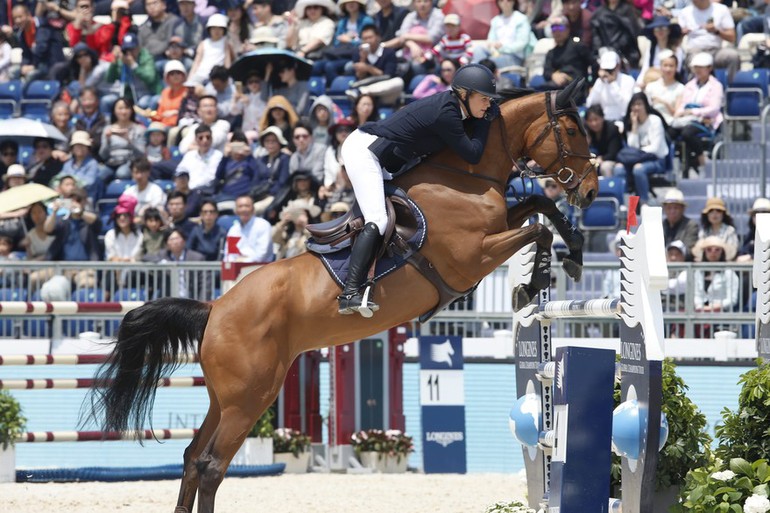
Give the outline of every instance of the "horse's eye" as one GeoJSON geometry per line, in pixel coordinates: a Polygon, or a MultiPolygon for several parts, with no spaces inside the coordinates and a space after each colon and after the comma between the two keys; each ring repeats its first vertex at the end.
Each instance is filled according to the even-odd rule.
{"type": "Polygon", "coordinates": [[[576,131],[574,128],[568,128],[567,130],[567,134],[572,137],[573,136],[575,136],[577,132],[576,131]]]}

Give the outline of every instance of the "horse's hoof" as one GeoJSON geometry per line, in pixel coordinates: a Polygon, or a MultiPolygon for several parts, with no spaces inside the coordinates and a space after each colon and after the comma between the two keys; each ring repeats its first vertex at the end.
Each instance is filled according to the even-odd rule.
{"type": "Polygon", "coordinates": [[[521,310],[529,304],[535,296],[536,292],[531,291],[529,287],[523,285],[519,285],[513,290],[512,301],[512,306],[514,311],[517,312],[521,310]]]}
{"type": "Polygon", "coordinates": [[[189,513],[189,511],[186,507],[178,506],[177,506],[174,511],[174,513],[189,513]]]}
{"type": "Polygon", "coordinates": [[[565,258],[562,262],[563,268],[567,275],[573,279],[574,281],[578,282],[582,279],[583,266],[568,258],[565,258]]]}

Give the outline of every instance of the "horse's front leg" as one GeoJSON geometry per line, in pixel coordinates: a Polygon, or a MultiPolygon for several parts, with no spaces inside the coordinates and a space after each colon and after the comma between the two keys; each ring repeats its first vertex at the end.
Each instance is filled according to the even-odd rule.
{"type": "Polygon", "coordinates": [[[544,196],[537,196],[530,196],[520,203],[508,209],[507,219],[509,228],[520,227],[525,220],[537,213],[541,213],[548,218],[564,241],[570,253],[562,260],[563,268],[567,275],[579,282],[582,277],[584,236],[556,206],[552,200],[544,196]]]}
{"type": "Polygon", "coordinates": [[[513,310],[518,311],[532,301],[540,290],[550,286],[551,248],[553,240],[553,235],[542,223],[536,223],[526,227],[513,229],[485,237],[482,246],[484,256],[498,265],[525,246],[533,242],[537,243],[534,270],[529,284],[517,286],[512,295],[513,310]]]}

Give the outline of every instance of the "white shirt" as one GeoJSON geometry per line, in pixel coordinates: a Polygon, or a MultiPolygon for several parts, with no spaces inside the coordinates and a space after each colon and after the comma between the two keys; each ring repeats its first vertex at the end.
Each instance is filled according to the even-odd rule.
{"type": "Polygon", "coordinates": [[[600,79],[596,81],[586,101],[586,106],[591,106],[597,104],[601,105],[605,115],[605,119],[612,121],[620,120],[625,116],[631,97],[634,93],[635,80],[631,76],[620,72],[615,80],[609,83],[600,79]]]}
{"type": "Polygon", "coordinates": [[[132,185],[123,192],[136,198],[138,203],[135,212],[136,210],[137,215],[142,215],[145,209],[149,207],[164,209],[167,199],[166,195],[161,187],[153,182],[149,182],[143,191],[140,192],[137,185],[132,185]]]}
{"type": "Polygon", "coordinates": [[[189,173],[189,185],[190,189],[194,189],[205,186],[214,180],[218,166],[223,157],[222,152],[212,147],[206,154],[201,155],[198,150],[185,153],[175,172],[186,171],[189,173]]]}
{"type": "Polygon", "coordinates": [[[676,80],[670,85],[666,86],[661,78],[647,85],[645,92],[652,106],[661,113],[668,124],[671,124],[677,103],[684,91],[684,85],[676,80]],[[674,110],[669,110],[668,105],[672,106],[674,110]]]}
{"type": "Polygon", "coordinates": [[[722,39],[719,35],[708,32],[705,27],[709,19],[713,19],[714,26],[721,31],[735,28],[734,21],[728,7],[722,4],[712,2],[706,10],[699,10],[692,4],[684,8],[680,11],[678,21],[683,31],[690,31],[687,35],[687,40],[688,54],[703,49],[717,49],[721,47],[722,43],[722,39]]]}
{"type": "Polygon", "coordinates": [[[237,260],[245,262],[252,262],[265,263],[270,262],[274,259],[272,233],[272,229],[270,223],[262,218],[254,216],[244,227],[240,221],[233,224],[227,232],[227,238],[235,237],[240,239],[236,246],[241,255],[237,260]]]}
{"type": "MultiPolygon", "coordinates": [[[[230,123],[224,120],[219,119],[214,124],[210,126],[212,131],[212,147],[222,152],[224,151],[224,146],[227,140],[228,135],[230,131],[230,123]]],[[[195,131],[200,123],[196,123],[191,125],[186,134],[180,143],[179,146],[180,153],[185,154],[190,151],[190,147],[195,141],[195,131]]]]}
{"type": "Polygon", "coordinates": [[[109,260],[114,257],[127,258],[131,258],[138,262],[141,258],[143,236],[141,232],[132,232],[127,235],[121,231],[116,234],[116,230],[113,228],[106,233],[104,241],[105,247],[105,259],[109,260]]]}
{"type": "Polygon", "coordinates": [[[669,152],[669,148],[666,139],[662,119],[655,115],[649,115],[644,122],[638,125],[636,133],[630,131],[626,134],[628,146],[638,148],[645,152],[654,154],[659,158],[665,158],[669,152]]]}

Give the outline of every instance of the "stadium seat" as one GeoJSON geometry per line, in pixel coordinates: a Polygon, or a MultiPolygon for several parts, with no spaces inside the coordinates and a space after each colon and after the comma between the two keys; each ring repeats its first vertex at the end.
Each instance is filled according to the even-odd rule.
{"type": "Polygon", "coordinates": [[[582,210],[579,220],[579,228],[586,231],[597,230],[612,230],[617,229],[620,225],[620,206],[614,197],[597,197],[589,208],[582,210]]]}
{"type": "MultiPolygon", "coordinates": [[[[76,336],[84,332],[91,332],[96,331],[96,325],[94,320],[73,320],[64,321],[62,329],[65,335],[72,336],[76,336]]],[[[78,289],[73,292],[71,297],[73,301],[87,303],[100,302],[104,301],[104,292],[100,289],[90,289],[78,289]]]]}
{"type": "Polygon", "coordinates": [[[134,184],[134,180],[122,180],[116,179],[109,183],[106,188],[104,196],[105,199],[115,199],[119,197],[126,189],[134,184]]]}
{"type": "Polygon", "coordinates": [[[760,120],[762,106],[768,94],[768,85],[769,77],[767,69],[757,68],[757,69],[737,72],[733,80],[728,86],[725,93],[725,103],[724,114],[726,120],[760,120]]]}
{"type": "Polygon", "coordinates": [[[598,197],[605,197],[615,198],[620,206],[624,204],[624,195],[626,186],[626,182],[624,178],[608,177],[599,177],[599,188],[598,197]]]}
{"type": "Polygon", "coordinates": [[[146,291],[144,289],[126,288],[122,288],[115,291],[113,297],[113,301],[119,302],[120,301],[147,301],[146,291]]]}
{"type": "Polygon", "coordinates": [[[386,119],[389,117],[394,113],[394,108],[392,107],[381,107],[378,109],[379,119],[382,120],[386,119]]]}
{"type": "Polygon", "coordinates": [[[217,225],[219,225],[225,232],[229,230],[232,225],[238,220],[238,216],[234,215],[223,215],[218,217],[217,221],[217,225]]]}
{"type": "Polygon", "coordinates": [[[337,76],[328,87],[326,94],[331,97],[335,104],[337,104],[346,116],[349,115],[352,109],[352,103],[345,93],[357,79],[353,76],[344,75],[342,76],[337,76]]]}
{"type": "Polygon", "coordinates": [[[727,69],[725,68],[722,68],[718,69],[714,69],[713,71],[715,78],[717,78],[723,86],[724,89],[727,89],[728,85],[727,74],[727,69]]]}
{"type": "Polygon", "coordinates": [[[19,80],[13,80],[1,83],[0,84],[0,119],[5,119],[14,117],[17,113],[19,108],[19,104],[21,100],[22,88],[22,82],[19,80]]]}
{"type": "Polygon", "coordinates": [[[534,75],[529,78],[529,82],[528,86],[533,89],[536,89],[544,85],[546,81],[544,77],[541,75],[534,75]]]}
{"type": "Polygon", "coordinates": [[[311,76],[308,85],[309,89],[309,93],[311,97],[315,97],[320,96],[326,94],[326,76],[311,76]]]}
{"type": "Polygon", "coordinates": [[[0,300],[5,301],[27,301],[27,290],[23,288],[0,288],[0,300]]]}
{"type": "Polygon", "coordinates": [[[159,179],[158,180],[154,180],[154,183],[161,187],[163,189],[164,193],[168,194],[172,192],[174,189],[174,180],[159,179]]]}
{"type": "Polygon", "coordinates": [[[26,167],[31,161],[34,151],[33,147],[27,146],[20,146],[19,151],[18,158],[18,162],[22,165],[26,167]]]}
{"type": "Polygon", "coordinates": [[[512,86],[517,88],[521,87],[522,83],[522,78],[520,74],[511,72],[501,73],[501,77],[508,79],[511,83],[512,86]]]}
{"type": "Polygon", "coordinates": [[[60,83],[57,81],[36,80],[31,82],[27,87],[23,94],[21,102],[21,116],[32,119],[36,119],[45,122],[50,122],[50,109],[53,102],[58,96],[60,91],[60,83]]]}

